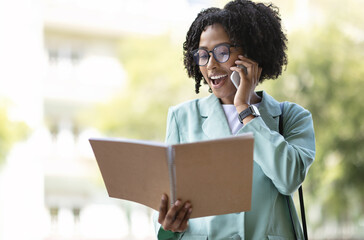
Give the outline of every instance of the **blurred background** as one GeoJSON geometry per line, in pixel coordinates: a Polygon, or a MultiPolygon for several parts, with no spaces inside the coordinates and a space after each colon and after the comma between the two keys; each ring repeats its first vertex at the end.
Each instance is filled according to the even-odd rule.
{"type": "MultiPolygon", "coordinates": [[[[208,92],[206,86],[198,96],[194,92],[194,81],[188,78],[182,63],[182,46],[187,29],[200,10],[212,6],[222,7],[226,2],[221,0],[13,0],[0,0],[0,239],[55,240],[72,239],[155,239],[151,218],[151,210],[141,205],[126,201],[109,198],[87,138],[101,136],[163,141],[168,107],[189,99],[206,96],[208,92]]],[[[283,24],[289,39],[289,65],[278,80],[264,82],[259,88],[267,91],[277,99],[296,102],[310,110],[313,115],[317,140],[317,156],[304,184],[304,191],[309,237],[313,239],[364,239],[364,93],[364,31],[363,0],[275,0],[271,2],[279,7],[283,24]]]]}

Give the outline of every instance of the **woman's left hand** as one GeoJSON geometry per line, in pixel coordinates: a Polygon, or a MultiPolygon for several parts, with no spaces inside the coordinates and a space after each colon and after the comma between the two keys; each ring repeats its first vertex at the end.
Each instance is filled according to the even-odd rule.
{"type": "Polygon", "coordinates": [[[235,96],[234,100],[234,104],[238,112],[245,110],[251,103],[252,105],[252,100],[255,95],[255,89],[259,81],[260,76],[263,69],[257,63],[252,60],[241,55],[238,56],[239,59],[235,61],[235,65],[241,65],[245,66],[247,70],[247,74],[245,74],[244,69],[240,68],[241,67],[235,66],[231,67],[230,70],[238,72],[240,77],[240,84],[235,96]]]}

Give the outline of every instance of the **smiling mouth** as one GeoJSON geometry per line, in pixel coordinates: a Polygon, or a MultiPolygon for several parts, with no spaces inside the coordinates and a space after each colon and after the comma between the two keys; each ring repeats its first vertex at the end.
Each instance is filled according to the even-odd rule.
{"type": "Polygon", "coordinates": [[[224,75],[220,75],[212,76],[210,78],[211,81],[214,86],[219,86],[219,85],[222,81],[223,80],[229,75],[225,74],[224,75]]]}

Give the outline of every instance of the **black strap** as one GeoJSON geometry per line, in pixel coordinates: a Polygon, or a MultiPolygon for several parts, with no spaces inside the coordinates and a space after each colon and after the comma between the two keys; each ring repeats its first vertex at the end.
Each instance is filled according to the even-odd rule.
{"type": "MultiPolygon", "coordinates": [[[[301,185],[298,190],[299,192],[299,197],[301,214],[302,222],[303,229],[304,235],[305,240],[308,240],[307,230],[305,212],[304,205],[303,194],[302,185],[301,185]]],[[[283,137],[283,114],[284,104],[282,101],[280,104],[281,111],[281,115],[279,117],[279,132],[283,137]]],[[[290,204],[290,197],[288,196],[286,196],[287,203],[290,215],[291,223],[292,223],[293,231],[295,235],[295,239],[297,239],[297,235],[295,230],[295,226],[293,221],[292,212],[290,204]]]]}
{"type": "Polygon", "coordinates": [[[294,233],[295,240],[297,240],[297,234],[295,229],[295,225],[293,220],[291,207],[290,202],[290,198],[289,196],[285,196],[289,212],[290,216],[291,223],[292,225],[292,229],[294,233]]]}
{"type": "Polygon", "coordinates": [[[304,206],[303,194],[302,185],[301,185],[298,191],[299,191],[299,195],[300,205],[301,214],[303,229],[305,240],[308,240],[307,228],[306,223],[305,211],[304,206]]]}

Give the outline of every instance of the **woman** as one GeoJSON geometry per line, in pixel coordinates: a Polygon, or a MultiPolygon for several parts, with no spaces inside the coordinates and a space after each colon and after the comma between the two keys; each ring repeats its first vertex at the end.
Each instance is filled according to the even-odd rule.
{"type": "Polygon", "coordinates": [[[195,90],[198,94],[202,81],[210,86],[211,95],[205,98],[193,100],[173,107],[169,110],[166,140],[169,144],[183,143],[253,132],[255,137],[252,200],[251,211],[224,215],[190,219],[193,203],[177,201],[169,208],[167,195],[162,196],[159,214],[154,217],[158,239],[296,239],[304,239],[294,207],[290,216],[286,196],[296,191],[303,181],[315,155],[315,140],[311,113],[296,104],[287,102],[283,103],[283,115],[280,103],[264,92],[255,92],[256,85],[267,79],[277,78],[281,73],[283,65],[287,65],[286,46],[287,39],[282,31],[278,11],[274,6],[254,3],[250,1],[237,0],[228,3],[223,9],[211,8],[200,12],[188,31],[184,47],[184,63],[189,76],[195,79],[195,90]],[[229,79],[234,70],[240,75],[240,84],[237,89],[229,79]],[[283,136],[279,133],[278,124],[281,113],[283,117],[283,136]]]}

